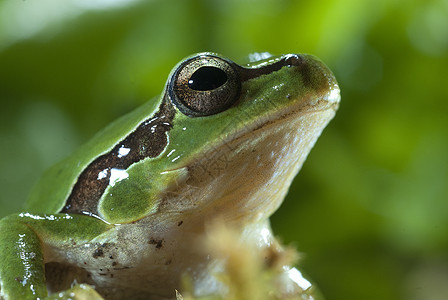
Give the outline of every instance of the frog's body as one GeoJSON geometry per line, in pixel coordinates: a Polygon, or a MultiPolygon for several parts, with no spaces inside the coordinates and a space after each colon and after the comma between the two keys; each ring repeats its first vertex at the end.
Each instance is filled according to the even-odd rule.
{"type": "MultiPolygon", "coordinates": [[[[76,245],[68,244],[53,250],[48,254],[49,260],[58,262],[47,265],[46,270],[51,276],[47,282],[51,290],[55,291],[67,289],[75,281],[89,283],[106,299],[173,299],[175,289],[182,290],[179,280],[179,274],[189,274],[194,281],[194,287],[196,295],[207,295],[220,293],[223,288],[218,276],[222,270],[217,260],[210,259],[209,254],[199,249],[197,244],[202,238],[205,228],[198,222],[186,223],[180,214],[173,218],[168,220],[158,220],[161,218],[146,218],[134,224],[126,224],[109,231],[102,236],[98,242],[94,240],[87,244],[76,245]],[[65,278],[61,284],[61,277],[65,278]]],[[[258,241],[258,247],[269,247],[274,241],[272,237],[266,234],[266,230],[270,230],[269,225],[265,222],[260,224],[251,224],[241,232],[240,239],[259,237],[263,233],[264,241],[258,241]]]]}
{"type": "Polygon", "coordinates": [[[7,299],[44,297],[48,291],[66,290],[74,281],[89,283],[106,299],[157,299],[174,298],[174,289],[181,289],[180,280],[185,274],[192,280],[194,295],[221,294],[226,289],[216,275],[220,270],[218,259],[197,247],[209,223],[219,219],[235,230],[235,242],[249,242],[261,251],[268,248],[281,251],[271,234],[268,219],[281,203],[291,183],[320,133],[334,115],[339,102],[339,88],[331,72],[319,61],[309,55],[287,55],[265,59],[242,67],[213,53],[202,53],[188,58],[177,66],[170,75],[165,91],[157,101],[150,102],[109,126],[75,154],[48,171],[36,188],[28,202],[27,213],[10,216],[0,221],[0,295],[7,299]]]}

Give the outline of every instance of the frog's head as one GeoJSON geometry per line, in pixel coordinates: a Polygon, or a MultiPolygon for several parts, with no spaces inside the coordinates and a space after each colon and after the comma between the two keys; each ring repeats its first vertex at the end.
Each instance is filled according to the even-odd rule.
{"type": "Polygon", "coordinates": [[[214,53],[201,53],[187,58],[176,66],[170,74],[165,90],[157,101],[151,101],[108,126],[76,153],[47,172],[35,189],[28,202],[28,211],[47,213],[62,212],[95,215],[111,223],[128,223],[156,214],[162,220],[180,213],[185,218],[189,216],[198,220],[219,215],[226,219],[258,220],[269,216],[280,204],[290,184],[322,130],[334,115],[340,99],[339,88],[330,70],[316,58],[308,55],[286,55],[267,58],[241,66],[214,53]]]}
{"type": "Polygon", "coordinates": [[[218,215],[226,220],[251,219],[255,221],[266,218],[274,212],[281,203],[291,183],[322,130],[333,117],[340,101],[340,91],[334,76],[324,64],[311,55],[286,55],[271,57],[242,66],[218,55],[210,53],[201,53],[186,59],[174,69],[168,81],[165,98],[175,109],[171,130],[167,132],[169,143],[160,160],[165,168],[162,172],[170,182],[159,198],[158,212],[163,213],[181,212],[185,215],[211,217],[218,215]]]}

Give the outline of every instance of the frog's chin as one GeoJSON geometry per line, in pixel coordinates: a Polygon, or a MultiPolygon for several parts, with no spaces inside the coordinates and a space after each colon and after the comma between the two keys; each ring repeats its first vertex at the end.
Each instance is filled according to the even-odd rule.
{"type": "Polygon", "coordinates": [[[246,127],[230,139],[222,141],[219,145],[214,145],[213,150],[183,167],[183,178],[176,182],[169,192],[170,198],[162,200],[159,212],[181,212],[185,215],[193,214],[196,220],[220,218],[226,221],[245,225],[251,222],[257,222],[267,219],[280,205],[293,179],[300,169],[308,154],[321,132],[334,115],[338,102],[331,102],[322,100],[306,107],[291,107],[287,110],[274,113],[251,127],[246,127]]]}

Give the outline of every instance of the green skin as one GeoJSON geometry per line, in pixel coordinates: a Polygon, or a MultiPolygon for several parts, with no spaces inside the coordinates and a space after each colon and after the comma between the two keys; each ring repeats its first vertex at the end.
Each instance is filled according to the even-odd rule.
{"type": "MultiPolygon", "coordinates": [[[[222,289],[213,274],[213,258],[197,249],[196,240],[203,235],[209,222],[219,219],[238,230],[237,239],[255,242],[260,251],[276,242],[271,234],[268,218],[279,207],[291,183],[322,130],[334,115],[339,103],[339,88],[333,75],[323,63],[310,55],[271,57],[251,63],[242,67],[216,54],[202,53],[187,58],[175,67],[160,98],[152,100],[111,124],[75,153],[46,172],[30,196],[24,213],[8,216],[0,221],[0,299],[29,299],[44,298],[51,292],[67,290],[74,281],[93,285],[102,296],[108,299],[168,299],[174,297],[174,289],[180,289],[181,274],[190,275],[196,296],[217,293],[222,289]],[[67,206],[67,200],[84,169],[102,155],[106,155],[119,143],[127,138],[143,122],[154,116],[164,116],[171,127],[159,137],[149,136],[150,144],[163,145],[157,153],[133,163],[109,179],[107,187],[96,201],[87,196],[87,205],[79,205],[77,210],[67,206]],[[219,68],[225,63],[236,71],[235,86],[231,85],[218,98],[237,92],[226,106],[214,111],[213,104],[198,113],[180,100],[173,100],[172,85],[178,81],[178,70],[188,62],[200,57],[211,57],[219,62],[213,66],[219,68]]],[[[70,203],[76,206],[76,199],[70,203]]]]}

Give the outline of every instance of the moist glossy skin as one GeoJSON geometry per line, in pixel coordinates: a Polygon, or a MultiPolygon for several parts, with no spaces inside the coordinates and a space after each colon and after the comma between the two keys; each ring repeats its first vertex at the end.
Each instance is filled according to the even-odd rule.
{"type": "Polygon", "coordinates": [[[276,251],[282,251],[271,234],[268,218],[279,207],[291,183],[322,130],[334,115],[339,103],[339,88],[330,70],[317,59],[308,55],[286,55],[273,57],[241,66],[214,53],[200,53],[187,58],[174,68],[159,99],[154,99],[108,126],[73,155],[46,172],[30,197],[26,212],[0,220],[0,295],[6,299],[46,297],[48,284],[51,292],[68,289],[74,281],[89,283],[106,299],[173,299],[175,289],[181,289],[180,279],[185,273],[192,281],[195,295],[219,294],[225,289],[214,275],[216,262],[212,254],[198,250],[197,240],[204,235],[207,224],[217,219],[238,230],[234,239],[249,241],[261,251],[274,247],[276,251]]]}

